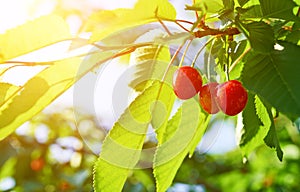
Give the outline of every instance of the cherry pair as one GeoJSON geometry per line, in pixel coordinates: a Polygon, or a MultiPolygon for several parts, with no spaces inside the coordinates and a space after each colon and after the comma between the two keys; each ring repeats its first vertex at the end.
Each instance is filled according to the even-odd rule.
{"type": "Polygon", "coordinates": [[[199,72],[195,68],[188,66],[181,67],[175,72],[173,80],[173,88],[175,93],[179,99],[185,100],[193,97],[197,94],[199,94],[199,98],[200,104],[205,111],[210,114],[215,114],[221,110],[226,114],[232,116],[236,115],[242,111],[245,107],[248,99],[247,91],[238,80],[231,80],[221,84],[214,82],[209,83],[203,86],[202,85],[202,78],[199,72]]]}

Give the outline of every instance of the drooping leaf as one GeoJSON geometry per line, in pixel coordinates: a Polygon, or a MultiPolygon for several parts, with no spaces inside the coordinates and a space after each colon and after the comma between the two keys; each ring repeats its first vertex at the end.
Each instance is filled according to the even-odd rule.
{"type": "Polygon", "coordinates": [[[259,146],[264,144],[264,139],[266,136],[269,130],[271,125],[271,121],[266,108],[263,103],[258,96],[255,96],[253,100],[253,94],[250,98],[249,103],[248,109],[242,114],[243,118],[239,118],[239,123],[238,127],[242,126],[243,127],[242,132],[243,134],[243,130],[247,130],[242,137],[240,143],[242,143],[241,147],[243,154],[243,155],[248,156],[253,150],[259,146]],[[255,125],[251,125],[251,120],[252,120],[256,121],[255,125]],[[253,111],[253,105],[253,101],[255,106],[255,111],[253,111]],[[257,117],[254,116],[256,115],[257,117]],[[254,127],[257,126],[259,127],[254,127]]]}
{"type": "Polygon", "coordinates": [[[272,51],[275,43],[275,39],[274,34],[272,27],[267,24],[263,22],[251,22],[253,23],[246,24],[242,24],[249,34],[247,35],[249,39],[251,47],[256,51],[259,52],[263,53],[267,53],[272,51]]]}
{"type": "Polygon", "coordinates": [[[13,58],[30,52],[57,42],[67,39],[71,37],[67,23],[60,17],[55,15],[47,15],[26,23],[22,25],[15,28],[9,30],[4,34],[0,34],[0,63],[13,58]]]}
{"type": "Polygon", "coordinates": [[[240,143],[240,146],[243,146],[247,144],[253,138],[254,138],[259,131],[260,127],[264,126],[261,120],[258,116],[256,110],[255,95],[251,93],[248,93],[248,101],[246,106],[242,113],[243,125],[243,132],[240,143]]]}
{"type": "MultiPolygon", "coordinates": [[[[148,127],[152,120],[152,116],[156,114],[164,114],[165,116],[160,124],[162,125],[166,124],[163,122],[168,120],[168,111],[164,111],[174,104],[166,101],[170,96],[175,97],[172,89],[169,85],[156,81],[148,88],[132,102],[116,123],[106,138],[103,144],[101,153],[99,158],[95,164],[94,171],[95,169],[94,178],[94,187],[95,191],[108,192],[114,191],[115,192],[121,191],[128,174],[130,170],[137,166],[140,159],[141,154],[148,152],[142,150],[148,127]]],[[[150,157],[148,164],[153,161],[150,157]]]]}
{"type": "Polygon", "coordinates": [[[298,5],[292,0],[283,0],[285,1],[279,0],[259,0],[260,2],[261,8],[263,15],[264,18],[277,18],[286,20],[291,21],[291,20],[296,21],[300,21],[299,17],[296,17],[293,13],[293,9],[298,5]]]}
{"type": "Polygon", "coordinates": [[[111,58],[116,53],[112,52],[100,52],[88,57],[84,61],[80,58],[74,58],[66,59],[61,61],[55,62],[49,67],[40,72],[26,83],[19,92],[14,92],[9,99],[5,101],[2,105],[0,116],[0,141],[10,134],[17,128],[32,117],[38,113],[64,92],[78,80],[96,66],[97,66],[111,58]]]}
{"type": "Polygon", "coordinates": [[[192,154],[196,146],[200,140],[205,131],[208,124],[210,118],[203,113],[202,113],[199,105],[196,100],[192,99],[183,103],[177,112],[169,122],[167,126],[169,128],[164,132],[157,150],[155,155],[154,164],[154,175],[156,180],[157,192],[164,192],[171,185],[176,173],[180,166],[182,162],[188,153],[192,154]]]}
{"type": "Polygon", "coordinates": [[[282,161],[283,157],[283,152],[280,146],[279,139],[278,139],[276,131],[274,122],[272,113],[270,109],[267,109],[269,117],[271,120],[271,126],[267,135],[264,139],[265,142],[267,146],[271,147],[276,149],[277,156],[280,161],[282,161]]]}
{"type": "Polygon", "coordinates": [[[165,0],[155,0],[151,1],[145,0],[139,0],[136,4],[133,9],[119,9],[111,11],[101,11],[93,14],[90,18],[87,25],[89,30],[92,31],[92,36],[90,40],[91,42],[95,42],[100,40],[109,35],[127,28],[136,26],[152,22],[158,21],[157,16],[164,18],[171,19],[175,19],[176,15],[176,11],[172,4],[165,0]]]}
{"type": "Polygon", "coordinates": [[[298,65],[300,57],[299,58],[300,47],[290,43],[282,42],[281,45],[284,50],[276,50],[268,54],[262,54],[255,52],[250,52],[246,60],[242,74],[242,81],[246,88],[253,91],[278,110],[283,113],[287,114],[296,115],[300,116],[300,90],[298,84],[300,81],[300,77],[298,72],[300,71],[300,65],[298,65]]]}

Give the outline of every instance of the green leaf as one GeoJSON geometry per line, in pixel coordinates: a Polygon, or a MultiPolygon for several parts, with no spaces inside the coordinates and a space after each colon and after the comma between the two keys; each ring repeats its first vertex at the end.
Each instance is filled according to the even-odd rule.
{"type": "MultiPolygon", "coordinates": [[[[150,85],[152,84],[153,80],[161,80],[168,66],[168,64],[171,58],[169,47],[160,44],[158,45],[154,44],[152,45],[138,48],[131,54],[130,59],[130,65],[135,66],[136,70],[133,81],[129,84],[137,91],[142,91],[150,85]]],[[[147,39],[147,41],[151,40],[162,35],[162,30],[153,30],[138,38],[137,43],[143,39],[147,39]]]]}
{"type": "Polygon", "coordinates": [[[267,24],[263,22],[251,22],[253,23],[246,24],[242,24],[248,32],[249,34],[247,35],[251,46],[255,51],[263,53],[267,53],[272,51],[274,47],[275,41],[274,33],[272,27],[267,24]]]}
{"type": "Polygon", "coordinates": [[[300,59],[299,55],[300,47],[290,43],[282,42],[281,45],[283,48],[283,50],[276,50],[271,53],[266,55],[254,52],[250,52],[245,62],[244,67],[242,74],[242,81],[246,88],[253,91],[270,104],[282,113],[294,115],[300,115],[300,91],[299,86],[300,78],[299,73],[300,69],[300,65],[298,65],[300,59]]]}
{"type": "Polygon", "coordinates": [[[25,84],[20,91],[14,93],[1,107],[0,120],[0,141],[10,134],[17,128],[25,122],[41,111],[55,99],[63,93],[79,79],[95,67],[111,58],[114,54],[114,52],[100,52],[88,57],[83,61],[81,58],[74,58],[66,59],[61,61],[55,62],[49,67],[40,72],[26,83],[25,84]]]}
{"type": "Polygon", "coordinates": [[[0,63],[5,61],[16,57],[33,51],[57,42],[67,39],[71,37],[67,23],[60,17],[55,15],[47,15],[26,23],[22,25],[15,28],[9,30],[4,34],[0,34],[0,63]]]}
{"type": "Polygon", "coordinates": [[[1,81],[0,86],[0,111],[3,106],[6,100],[10,98],[14,93],[20,89],[20,87],[12,84],[6,83],[2,83],[1,81]]]}
{"type": "Polygon", "coordinates": [[[102,11],[92,14],[87,24],[87,30],[92,31],[92,35],[90,41],[95,42],[100,40],[109,35],[124,29],[137,26],[148,23],[158,21],[156,15],[162,18],[172,19],[176,19],[176,11],[172,4],[165,0],[155,0],[151,1],[145,0],[139,0],[136,4],[133,9],[119,9],[111,11],[102,11]]]}
{"type": "Polygon", "coordinates": [[[290,21],[292,20],[295,21],[300,21],[300,19],[293,14],[293,9],[298,5],[292,0],[259,0],[260,2],[261,8],[263,15],[264,18],[275,18],[282,19],[290,21]]]}
{"type": "Polygon", "coordinates": [[[269,117],[271,120],[271,126],[269,131],[267,135],[264,139],[265,142],[269,147],[277,149],[276,150],[277,156],[280,161],[282,161],[283,157],[283,152],[280,146],[280,144],[277,135],[274,122],[272,113],[270,109],[268,109],[268,113],[269,117]]]}
{"type": "MultiPolygon", "coordinates": [[[[168,120],[168,111],[164,111],[174,104],[171,102],[166,102],[166,98],[175,97],[171,86],[157,81],[156,81],[131,103],[129,107],[121,116],[107,136],[103,144],[101,153],[99,158],[95,164],[94,171],[94,187],[95,191],[108,192],[114,191],[115,192],[121,191],[128,174],[131,169],[135,168],[140,160],[140,156],[144,156],[150,151],[142,151],[142,146],[143,146],[149,124],[153,121],[152,116],[156,114],[165,115],[165,118],[160,118],[162,125],[166,124],[163,122],[168,120]]],[[[152,159],[147,159],[151,164],[152,159]]]]}
{"type": "Polygon", "coordinates": [[[300,45],[300,23],[294,23],[293,28],[292,26],[292,31],[287,35],[285,40],[288,42],[295,44],[296,44],[300,45]]]}
{"type": "Polygon", "coordinates": [[[187,5],[186,8],[188,10],[192,10],[203,11],[209,13],[213,13],[213,14],[217,13],[224,8],[223,1],[221,0],[196,0],[194,5],[190,6],[187,5]]]}
{"type": "Polygon", "coordinates": [[[248,93],[248,101],[246,106],[242,113],[243,125],[243,132],[240,144],[241,147],[247,144],[253,138],[254,138],[259,131],[260,127],[264,125],[263,124],[261,120],[258,116],[256,112],[256,106],[255,99],[255,95],[251,93],[248,93]]]}
{"type": "Polygon", "coordinates": [[[166,132],[164,132],[164,137],[162,137],[159,145],[156,152],[154,162],[154,175],[156,180],[157,186],[157,192],[164,192],[171,185],[176,173],[184,159],[188,153],[192,154],[196,146],[200,140],[205,131],[208,124],[210,118],[203,113],[202,112],[197,100],[191,99],[184,102],[177,112],[173,117],[168,123],[166,132]]]}
{"type": "Polygon", "coordinates": [[[246,110],[242,114],[242,119],[240,115],[239,117],[238,115],[238,123],[237,127],[242,127],[241,131],[243,135],[240,141],[241,145],[240,146],[242,150],[243,154],[243,155],[248,156],[253,150],[259,146],[264,144],[264,139],[266,136],[269,130],[271,125],[271,121],[266,108],[258,96],[253,96],[253,94],[251,94],[247,105],[248,105],[246,110]],[[252,125],[251,122],[253,120],[255,124],[252,125]],[[255,109],[252,108],[255,106],[255,109]]]}
{"type": "Polygon", "coordinates": [[[237,11],[241,14],[240,16],[242,20],[246,20],[250,18],[260,18],[262,17],[262,13],[260,5],[252,5],[252,6],[245,8],[239,8],[238,6],[237,11]]]}
{"type": "Polygon", "coordinates": [[[239,5],[242,7],[250,0],[238,0],[239,5]]]}

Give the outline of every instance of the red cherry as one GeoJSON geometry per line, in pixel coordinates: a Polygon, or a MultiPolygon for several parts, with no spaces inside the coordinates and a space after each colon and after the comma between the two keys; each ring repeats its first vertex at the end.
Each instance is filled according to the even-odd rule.
{"type": "Polygon", "coordinates": [[[232,116],[236,115],[242,111],[245,107],[248,99],[248,95],[246,90],[239,81],[235,80],[231,80],[229,81],[224,83],[218,86],[217,87],[217,95],[216,100],[219,107],[225,114],[232,116]]]}
{"type": "Polygon", "coordinates": [[[180,67],[174,74],[173,79],[173,87],[174,91],[178,98],[183,99],[187,99],[191,98],[197,94],[202,86],[202,78],[200,74],[195,68],[188,66],[182,66],[184,67],[180,67]]]}
{"type": "Polygon", "coordinates": [[[205,111],[210,114],[215,114],[220,111],[219,110],[219,109],[215,99],[216,99],[217,88],[216,90],[216,88],[219,84],[215,82],[213,82],[205,85],[200,89],[199,96],[200,104],[205,111]]]}

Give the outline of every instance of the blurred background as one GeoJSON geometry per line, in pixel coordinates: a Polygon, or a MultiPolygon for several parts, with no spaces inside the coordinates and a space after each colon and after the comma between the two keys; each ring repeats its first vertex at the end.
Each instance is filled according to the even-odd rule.
{"type": "MultiPolygon", "coordinates": [[[[92,191],[92,180],[93,164],[97,157],[94,147],[101,149],[101,143],[112,125],[115,118],[111,110],[111,97],[113,84],[123,72],[125,66],[116,62],[104,70],[112,70],[115,75],[107,75],[103,82],[112,82],[99,85],[101,89],[107,90],[107,94],[101,95],[97,116],[88,113],[83,106],[73,106],[73,92],[72,88],[55,101],[40,114],[24,124],[13,134],[0,143],[0,191],[31,192],[84,191],[92,191]],[[76,110],[76,121],[73,115],[76,110]]],[[[299,181],[300,175],[300,159],[299,121],[290,127],[279,126],[278,133],[285,154],[283,162],[279,162],[273,150],[264,146],[260,147],[246,159],[240,153],[235,136],[236,118],[226,119],[222,116],[215,116],[210,124],[207,132],[192,158],[187,158],[180,169],[169,192],[234,191],[300,191],[299,181]]],[[[52,13],[62,16],[68,22],[72,35],[86,37],[90,34],[80,33],[82,25],[91,13],[98,10],[121,8],[131,8],[136,1],[109,0],[111,1],[91,0],[12,0],[0,2],[0,34],[29,20],[52,13]]],[[[155,184],[151,169],[134,170],[129,177],[124,188],[124,192],[150,192],[155,191],[155,184]]],[[[68,45],[61,44],[38,53],[29,54],[16,59],[27,60],[45,60],[62,54],[68,45]]],[[[16,84],[22,84],[30,75],[37,72],[32,70],[26,71],[22,70],[22,76],[19,70],[15,70],[4,80],[16,84]]],[[[172,4],[178,9],[178,17],[185,18],[192,16],[184,13],[184,4],[191,4],[190,0],[180,2],[173,0],[172,4]]],[[[149,140],[147,145],[151,146],[156,145],[149,140]]]]}

